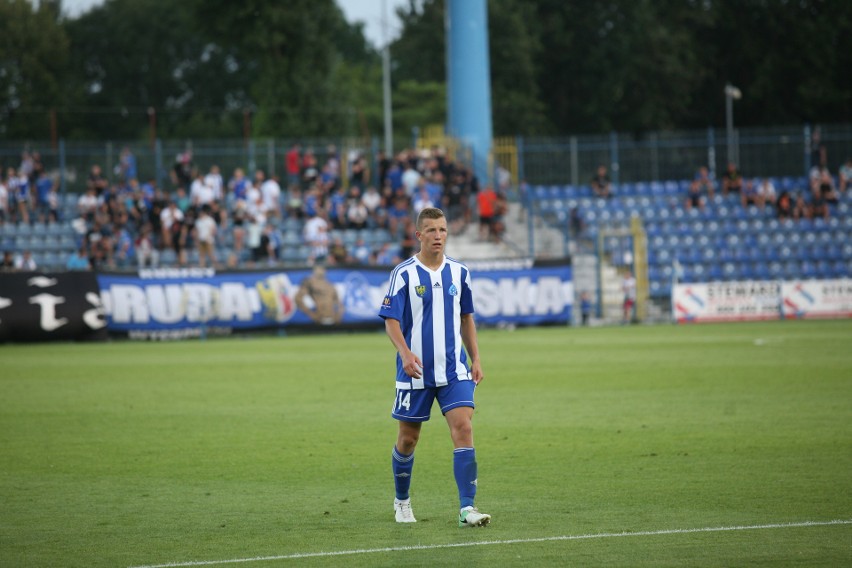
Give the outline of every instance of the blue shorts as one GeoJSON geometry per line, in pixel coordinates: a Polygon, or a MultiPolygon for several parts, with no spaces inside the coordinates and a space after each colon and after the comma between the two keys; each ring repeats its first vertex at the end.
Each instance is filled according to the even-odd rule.
{"type": "Polygon", "coordinates": [[[468,407],[475,408],[474,399],[475,384],[472,380],[452,381],[445,386],[435,388],[413,389],[396,389],[396,395],[392,410],[392,417],[398,420],[408,422],[424,422],[429,420],[433,401],[437,398],[442,414],[456,407],[468,407]]]}

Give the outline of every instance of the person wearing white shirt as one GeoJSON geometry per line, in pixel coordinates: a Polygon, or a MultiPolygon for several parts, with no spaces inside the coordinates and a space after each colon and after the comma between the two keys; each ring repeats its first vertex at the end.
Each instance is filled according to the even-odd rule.
{"type": "Polygon", "coordinates": [[[409,164],[406,168],[402,175],[402,182],[408,196],[414,196],[421,177],[420,173],[409,164]]]}
{"type": "Polygon", "coordinates": [[[6,186],[0,178],[0,221],[4,222],[8,219],[9,215],[9,197],[8,190],[6,186]]]}
{"type": "Polygon", "coordinates": [[[190,201],[194,207],[202,207],[212,202],[215,198],[214,190],[206,184],[204,177],[199,173],[193,181],[190,190],[190,201]]]}
{"type": "Polygon", "coordinates": [[[261,183],[260,190],[269,216],[278,216],[280,211],[279,202],[281,191],[280,185],[274,176],[261,183]]]}
{"type": "MultiPolygon", "coordinates": [[[[183,212],[179,209],[174,201],[170,201],[168,205],[160,214],[160,218],[162,230],[163,242],[168,246],[173,246],[173,228],[183,222],[184,218],[183,212]]],[[[174,238],[178,238],[176,234],[174,238]]]]}
{"type": "Polygon", "coordinates": [[[328,255],[329,236],[328,233],[328,224],[326,220],[319,216],[314,216],[307,221],[305,225],[303,234],[305,243],[310,247],[310,260],[311,264],[324,261],[328,255]]]}
{"type": "Polygon", "coordinates": [[[204,178],[204,182],[213,192],[213,198],[217,201],[221,201],[223,197],[223,192],[224,182],[219,169],[218,165],[212,165],[209,172],[204,178]]]}
{"type": "Polygon", "coordinates": [[[215,220],[209,215],[209,208],[205,206],[201,208],[198,218],[196,219],[194,227],[199,260],[199,266],[205,267],[208,257],[214,266],[218,265],[215,253],[215,239],[217,231],[217,226],[215,220]]]}

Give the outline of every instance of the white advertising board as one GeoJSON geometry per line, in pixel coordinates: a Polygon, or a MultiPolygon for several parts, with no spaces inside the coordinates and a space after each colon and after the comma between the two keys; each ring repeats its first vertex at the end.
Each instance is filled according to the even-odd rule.
{"type": "Polygon", "coordinates": [[[845,318],[852,317],[852,279],[837,279],[833,280],[807,280],[786,282],[782,283],[783,309],[784,318],[808,319],[821,318],[845,318]]]}
{"type": "Polygon", "coordinates": [[[725,282],[682,284],[675,285],[672,295],[672,305],[675,319],[679,322],[704,322],[753,321],[777,319],[781,318],[780,303],[781,281],[746,281],[742,282],[725,282]]]}

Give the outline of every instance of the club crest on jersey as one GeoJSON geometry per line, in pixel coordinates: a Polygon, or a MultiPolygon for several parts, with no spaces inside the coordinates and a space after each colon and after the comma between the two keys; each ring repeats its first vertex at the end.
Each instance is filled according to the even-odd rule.
{"type": "Polygon", "coordinates": [[[424,285],[417,285],[419,286],[415,286],[415,293],[416,293],[418,297],[424,297],[426,292],[427,287],[424,285]]]}
{"type": "Polygon", "coordinates": [[[451,284],[450,288],[449,288],[448,292],[450,296],[455,296],[458,294],[458,290],[455,285],[456,284],[451,284]]]}

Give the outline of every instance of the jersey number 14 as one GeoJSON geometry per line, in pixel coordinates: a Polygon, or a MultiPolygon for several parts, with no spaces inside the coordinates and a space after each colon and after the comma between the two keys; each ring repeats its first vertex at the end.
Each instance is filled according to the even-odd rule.
{"type": "Polygon", "coordinates": [[[411,395],[410,391],[404,390],[397,390],[397,396],[396,401],[395,410],[400,410],[403,408],[407,411],[410,409],[411,395]]]}

